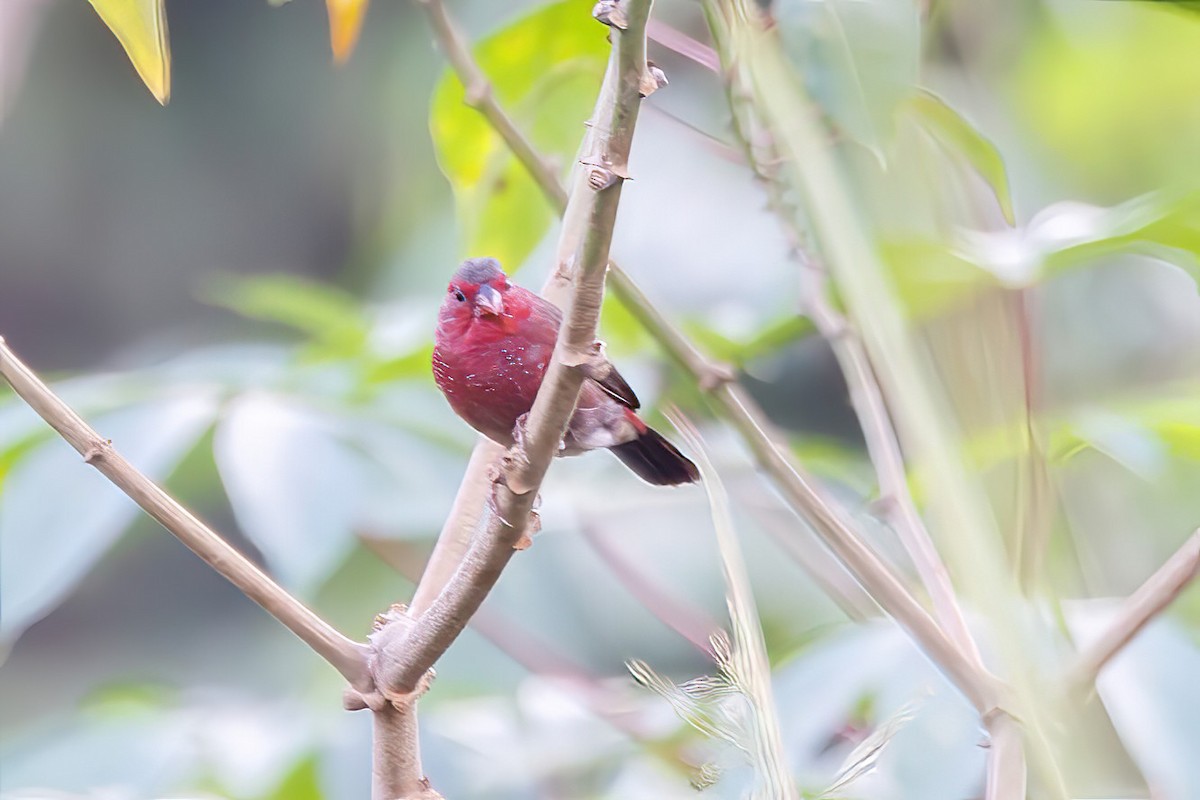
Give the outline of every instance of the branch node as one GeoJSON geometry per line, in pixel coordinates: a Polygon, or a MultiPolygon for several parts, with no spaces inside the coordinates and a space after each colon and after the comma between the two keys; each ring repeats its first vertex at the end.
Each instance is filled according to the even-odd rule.
{"type": "Polygon", "coordinates": [[[667,77],[662,69],[652,61],[647,61],[645,70],[639,79],[639,93],[642,98],[647,97],[659,89],[663,88],[669,84],[667,77]]]}
{"type": "Polygon", "coordinates": [[[487,103],[491,96],[492,92],[492,84],[484,80],[474,82],[469,86],[465,87],[464,102],[467,106],[473,109],[478,110],[487,103]]]}
{"type": "Polygon", "coordinates": [[[736,382],[737,378],[736,372],[732,366],[722,363],[707,363],[700,369],[698,377],[698,385],[702,392],[709,393],[714,392],[726,384],[736,382]]]}
{"type": "Polygon", "coordinates": [[[592,14],[595,19],[603,24],[623,31],[628,28],[628,17],[619,0],[601,0],[593,6],[592,14]]]}
{"type": "Polygon", "coordinates": [[[609,188],[628,178],[628,175],[621,174],[615,169],[595,161],[581,160],[581,163],[588,167],[587,174],[588,185],[594,191],[599,192],[609,188]]]}
{"type": "Polygon", "coordinates": [[[84,452],[83,457],[84,462],[90,465],[93,465],[106,459],[108,455],[112,450],[112,439],[106,439],[104,440],[97,440],[89,449],[84,452]]]}

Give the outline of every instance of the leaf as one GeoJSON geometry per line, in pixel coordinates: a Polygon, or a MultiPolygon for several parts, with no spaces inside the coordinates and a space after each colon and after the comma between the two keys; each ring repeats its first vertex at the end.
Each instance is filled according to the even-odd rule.
{"type": "Polygon", "coordinates": [[[305,594],[315,589],[339,566],[353,547],[355,530],[367,495],[378,476],[364,457],[344,443],[327,420],[301,405],[279,396],[262,393],[249,393],[232,402],[214,436],[214,451],[217,467],[239,526],[258,548],[283,583],[305,594]]]}
{"type": "Polygon", "coordinates": [[[165,12],[162,0],[90,0],[97,13],[118,39],[144,83],[158,101],[164,105],[168,102],[170,94],[170,53],[165,12]]]}
{"type": "Polygon", "coordinates": [[[308,334],[319,344],[322,354],[349,355],[360,351],[366,344],[370,326],[353,296],[331,285],[287,274],[250,277],[225,276],[215,281],[205,293],[209,301],[250,318],[279,323],[308,334]]]}
{"type": "Polygon", "coordinates": [[[948,148],[965,158],[993,190],[1005,218],[1010,225],[1015,224],[1011,195],[1004,162],[996,146],[941,98],[929,91],[920,89],[907,99],[906,107],[915,114],[926,130],[948,148]]]}
{"type": "Polygon", "coordinates": [[[998,278],[1005,285],[1015,287],[1031,285],[1049,273],[1093,261],[1104,255],[1121,252],[1143,253],[1183,268],[1195,278],[1200,276],[1200,192],[1183,193],[1155,192],[1136,197],[1116,206],[1104,207],[1078,202],[1059,202],[1041,209],[1024,228],[989,231],[965,230],[959,232],[950,250],[953,254],[998,278]]]}
{"type": "Polygon", "coordinates": [[[1157,187],[1192,183],[1200,164],[1200,150],[1194,145],[1200,135],[1200,118],[1194,112],[1194,100],[1200,93],[1200,26],[1192,19],[1141,4],[1134,4],[1106,17],[1106,25],[1037,25],[1006,80],[1016,118],[1023,118],[1026,135],[1035,136],[1048,168],[1086,196],[1120,196],[1157,187]]]}
{"type": "MultiPolygon", "coordinates": [[[[5,611],[0,622],[0,642],[11,643],[29,626],[55,607],[139,514],[135,504],[95,470],[84,464],[78,454],[57,437],[37,446],[13,465],[4,482],[0,496],[0,603],[5,611]]],[[[215,394],[191,394],[121,410],[99,417],[94,424],[132,464],[154,480],[161,480],[179,463],[211,423],[217,408],[215,394]]]]}
{"type": "MultiPolygon", "coordinates": [[[[609,51],[603,28],[590,17],[587,4],[569,1],[552,4],[507,26],[478,43],[473,51],[483,72],[489,76],[495,96],[541,155],[569,165],[584,129],[609,51]]],[[[465,91],[457,76],[447,71],[433,94],[430,117],[431,131],[439,164],[454,190],[466,254],[495,256],[512,272],[541,240],[555,215],[540,190],[489,123],[465,103],[465,91]]]]}
{"type": "Polygon", "coordinates": [[[331,45],[335,61],[343,64],[352,53],[358,41],[369,0],[326,0],[330,24],[331,45]]]}
{"type": "Polygon", "coordinates": [[[908,97],[916,80],[919,60],[920,20],[917,4],[903,0],[787,0],[777,3],[776,17],[786,51],[796,65],[813,97],[841,130],[880,157],[894,129],[894,113],[901,102],[908,97]]]}

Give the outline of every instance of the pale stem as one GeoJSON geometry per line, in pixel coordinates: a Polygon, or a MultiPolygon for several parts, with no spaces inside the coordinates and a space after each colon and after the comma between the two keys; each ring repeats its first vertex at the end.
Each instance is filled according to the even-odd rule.
{"type": "Polygon", "coordinates": [[[366,666],[368,647],[344,636],[285,590],[121,456],[110,441],[99,434],[47,387],[12,351],[0,337],[0,372],[20,397],[94,467],[172,534],[220,574],[295,634],[344,676],[357,690],[370,689],[370,678],[366,666]]]}
{"type": "Polygon", "coordinates": [[[1115,620],[1096,641],[1082,651],[1067,672],[1068,685],[1080,689],[1091,686],[1107,663],[1121,651],[1152,620],[1172,603],[1197,575],[1200,565],[1200,529],[1197,529],[1161,567],[1124,601],[1115,620]]]}
{"type": "Polygon", "coordinates": [[[387,696],[405,696],[412,692],[421,678],[455,640],[494,585],[516,547],[525,543],[532,507],[543,478],[561,442],[582,385],[584,365],[595,338],[613,229],[640,99],[641,78],[645,72],[645,26],[650,7],[650,0],[632,0],[623,6],[628,25],[625,30],[612,29],[613,47],[608,77],[597,101],[597,118],[590,139],[599,145],[599,151],[589,155],[588,177],[592,192],[580,201],[590,200],[581,242],[574,258],[574,289],[555,352],[526,423],[523,447],[514,448],[501,463],[501,478],[494,484],[496,511],[474,539],[446,587],[411,627],[391,625],[380,631],[373,667],[378,684],[387,696]]]}

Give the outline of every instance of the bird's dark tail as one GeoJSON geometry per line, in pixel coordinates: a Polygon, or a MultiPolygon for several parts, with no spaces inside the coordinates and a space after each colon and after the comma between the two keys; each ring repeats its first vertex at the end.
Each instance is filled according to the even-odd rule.
{"type": "Polygon", "coordinates": [[[700,477],[697,467],[667,440],[653,429],[647,428],[637,439],[610,448],[613,453],[627,466],[646,482],[655,485],[677,485],[697,482],[700,477]]]}

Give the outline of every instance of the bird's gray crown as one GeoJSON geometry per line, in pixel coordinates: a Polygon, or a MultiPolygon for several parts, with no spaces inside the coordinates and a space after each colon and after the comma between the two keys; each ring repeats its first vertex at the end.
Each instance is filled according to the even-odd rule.
{"type": "Polygon", "coordinates": [[[455,274],[456,279],[471,284],[482,285],[505,275],[496,258],[477,258],[464,261],[455,274]]]}

